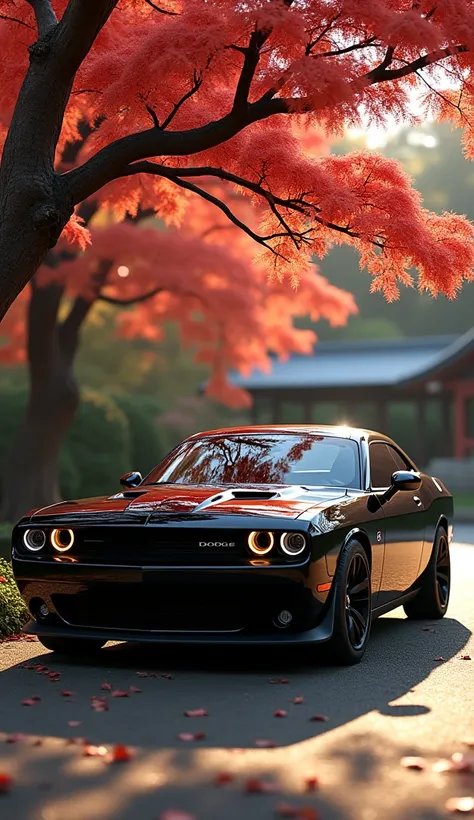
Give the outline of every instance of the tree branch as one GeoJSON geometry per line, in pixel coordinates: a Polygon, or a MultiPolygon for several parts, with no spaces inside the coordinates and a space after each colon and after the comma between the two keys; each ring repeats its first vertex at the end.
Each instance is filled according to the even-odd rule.
{"type": "Polygon", "coordinates": [[[49,0],[26,0],[33,9],[35,15],[39,38],[41,38],[48,34],[58,23],[57,17],[49,0]]]}
{"type": "MultiPolygon", "coordinates": [[[[189,91],[185,93],[182,97],[174,106],[172,110],[161,126],[162,130],[166,129],[180,109],[183,104],[198,91],[202,84],[202,75],[194,72],[193,84],[189,91]]],[[[209,67],[210,60],[209,60],[205,68],[209,67]]]]}
{"type": "Polygon", "coordinates": [[[97,297],[98,300],[112,305],[121,306],[127,306],[143,302],[151,298],[164,290],[162,287],[156,287],[148,291],[135,297],[133,297],[122,299],[118,297],[112,297],[100,292],[97,297]]]}
{"type": "MultiPolygon", "coordinates": [[[[414,73],[447,57],[453,56],[456,54],[468,52],[469,50],[468,46],[460,44],[453,46],[449,46],[443,49],[438,49],[421,56],[414,60],[397,69],[387,70],[387,55],[391,52],[389,48],[383,62],[378,66],[367,73],[364,77],[371,84],[390,81],[400,79],[414,73]]],[[[389,61],[391,63],[391,55],[389,61]]],[[[391,54],[393,57],[393,50],[391,54]]]]}
{"type": "Polygon", "coordinates": [[[2,14],[0,14],[0,19],[3,20],[10,22],[14,22],[20,25],[29,29],[33,29],[33,26],[31,26],[27,23],[17,18],[8,15],[2,14]]]}
{"type": "Polygon", "coordinates": [[[110,259],[105,259],[100,262],[98,269],[92,277],[92,283],[91,292],[86,296],[80,295],[76,297],[68,314],[58,328],[58,336],[63,352],[72,362],[78,346],[80,330],[92,307],[106,281],[113,264],[110,259]]]}
{"type": "Polygon", "coordinates": [[[175,16],[179,13],[171,11],[162,8],[158,6],[151,0],[145,0],[145,3],[159,13],[164,15],[175,16]]]}

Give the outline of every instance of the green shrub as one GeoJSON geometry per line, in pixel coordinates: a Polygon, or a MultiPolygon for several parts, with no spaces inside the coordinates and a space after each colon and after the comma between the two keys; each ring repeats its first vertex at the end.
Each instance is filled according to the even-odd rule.
{"type": "Polygon", "coordinates": [[[139,471],[145,476],[167,453],[166,444],[155,420],[162,410],[159,404],[150,397],[144,396],[134,397],[122,395],[116,395],[114,400],[126,416],[128,420],[130,433],[130,468],[139,471]]]}
{"type": "Polygon", "coordinates": [[[21,631],[23,626],[29,617],[28,612],[21,598],[15,581],[13,575],[11,564],[7,561],[0,558],[0,637],[15,634],[21,631]]]}
{"type": "Polygon", "coordinates": [[[117,489],[120,475],[131,469],[130,458],[130,436],[128,422],[126,416],[113,400],[99,393],[87,390],[82,393],[80,406],[66,439],[64,449],[70,459],[69,486],[71,493],[69,497],[85,497],[106,494],[117,489]]]}

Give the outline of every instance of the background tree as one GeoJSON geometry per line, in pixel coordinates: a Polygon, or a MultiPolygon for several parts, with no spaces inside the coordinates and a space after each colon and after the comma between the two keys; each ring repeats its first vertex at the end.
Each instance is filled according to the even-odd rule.
{"type": "Polygon", "coordinates": [[[0,317],[36,271],[64,229],[71,239],[80,238],[80,227],[72,215],[74,207],[99,191],[106,205],[112,196],[122,212],[141,204],[167,216],[181,215],[191,193],[212,203],[261,245],[271,270],[296,279],[301,261],[325,253],[335,238],[355,247],[374,279],[372,286],[394,299],[398,293],[397,282],[410,283],[410,267],[419,270],[419,288],[454,295],[463,279],[472,278],[473,230],[465,220],[450,215],[438,216],[424,210],[397,163],[358,153],[344,157],[310,158],[292,123],[302,117],[332,133],[362,120],[383,123],[389,116],[410,117],[414,90],[424,90],[424,108],[465,128],[467,150],[471,150],[472,60],[474,10],[469,0],[407,3],[403,0],[251,0],[243,5],[235,0],[163,0],[163,6],[143,0],[43,0],[0,0],[2,53],[0,105],[7,130],[0,172],[0,317]],[[237,219],[219,198],[212,197],[199,180],[211,176],[224,180],[264,206],[267,214],[258,233],[237,219]],[[82,153],[80,166],[59,173],[54,158],[66,142],[76,139],[80,122],[94,130],[82,153]]]}
{"type": "MultiPolygon", "coordinates": [[[[311,267],[301,273],[299,289],[293,294],[290,284],[269,280],[264,267],[252,264],[253,244],[244,233],[234,244],[228,242],[229,228],[236,232],[223,215],[209,224],[205,210],[190,211],[186,230],[159,230],[154,219],[145,226],[128,221],[92,230],[92,244],[84,254],[59,253],[55,266],[44,266],[34,278],[29,302],[26,292],[18,298],[5,319],[5,333],[10,332],[10,344],[0,349],[0,359],[17,361],[19,352],[25,349],[23,313],[26,307],[28,337],[26,345],[30,377],[30,393],[25,421],[19,429],[4,471],[0,518],[15,521],[28,509],[59,501],[59,453],[78,406],[79,393],[74,374],[74,364],[83,324],[95,303],[100,301],[126,308],[119,318],[120,332],[129,338],[159,339],[165,322],[177,323],[183,343],[195,351],[195,360],[206,363],[212,374],[207,386],[208,394],[231,406],[248,406],[249,396],[229,384],[226,376],[229,369],[269,368],[268,352],[286,357],[290,351],[310,352],[316,338],[313,331],[294,328],[294,317],[308,315],[315,321],[322,315],[334,324],[343,323],[355,308],[351,295],[327,284],[311,267]]],[[[241,198],[234,208],[248,209],[248,203],[241,198]]]]}

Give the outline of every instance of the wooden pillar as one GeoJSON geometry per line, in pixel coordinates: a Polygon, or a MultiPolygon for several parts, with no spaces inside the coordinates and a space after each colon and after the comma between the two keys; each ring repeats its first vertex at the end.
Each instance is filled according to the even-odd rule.
{"type": "Polygon", "coordinates": [[[427,402],[425,397],[421,395],[415,398],[416,421],[417,451],[416,457],[419,465],[422,468],[426,467],[427,453],[427,439],[426,435],[427,429],[427,402]]]}
{"type": "Polygon", "coordinates": [[[439,455],[447,458],[453,456],[453,435],[451,409],[452,403],[452,394],[448,393],[444,393],[440,400],[441,434],[442,437],[441,448],[439,455]]]}
{"type": "Polygon", "coordinates": [[[465,458],[466,419],[465,396],[461,386],[456,386],[454,394],[454,458],[465,458]]]}

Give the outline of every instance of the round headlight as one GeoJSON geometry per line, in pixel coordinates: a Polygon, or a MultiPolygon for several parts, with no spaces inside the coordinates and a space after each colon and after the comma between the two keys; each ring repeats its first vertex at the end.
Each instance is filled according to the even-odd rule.
{"type": "Polygon", "coordinates": [[[41,529],[29,529],[24,532],[23,537],[23,542],[27,549],[34,552],[39,551],[45,546],[46,542],[46,533],[41,529]]]}
{"type": "Polygon", "coordinates": [[[51,542],[53,547],[59,552],[64,552],[70,549],[74,542],[74,532],[70,529],[53,529],[51,533],[51,542]]]}
{"type": "Polygon", "coordinates": [[[283,533],[280,540],[282,550],[288,555],[293,557],[301,554],[304,550],[306,546],[306,540],[303,534],[299,533],[283,533]]]}
{"type": "Polygon", "coordinates": [[[272,532],[260,531],[254,531],[249,534],[248,541],[249,549],[255,554],[261,556],[270,552],[274,544],[274,537],[272,532]]]}

